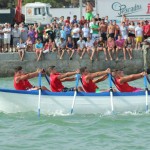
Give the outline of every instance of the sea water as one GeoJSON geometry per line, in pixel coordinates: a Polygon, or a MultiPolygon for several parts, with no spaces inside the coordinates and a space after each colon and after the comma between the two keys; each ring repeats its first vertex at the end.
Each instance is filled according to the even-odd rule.
{"type": "MultiPolygon", "coordinates": [[[[0,150],[149,150],[150,148],[149,142],[150,138],[150,113],[140,112],[124,112],[120,114],[115,113],[111,114],[107,112],[103,114],[80,115],[74,114],[73,115],[67,114],[60,114],[43,115],[39,118],[37,117],[37,113],[33,112],[23,113],[15,113],[9,114],[0,112],[0,150]]],[[[0,78],[0,88],[13,88],[13,78],[0,78]]],[[[131,82],[131,85],[144,88],[143,78],[135,82],[131,82]]],[[[105,81],[101,83],[98,85],[104,89],[109,89],[108,82],[109,81],[105,81]]],[[[43,77],[42,84],[48,87],[47,81],[43,77]]],[[[70,83],[68,82],[64,84],[67,86],[72,86],[76,84],[74,82],[70,83]]],[[[37,86],[38,81],[39,80],[35,79],[30,81],[37,86]]]]}

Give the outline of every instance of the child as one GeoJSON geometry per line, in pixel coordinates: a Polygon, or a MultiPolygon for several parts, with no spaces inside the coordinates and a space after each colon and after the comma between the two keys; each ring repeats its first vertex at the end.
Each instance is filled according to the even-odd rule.
{"type": "Polygon", "coordinates": [[[35,50],[37,58],[37,60],[38,62],[41,58],[43,50],[43,44],[40,39],[37,39],[37,43],[35,45],[35,50]]]}
{"type": "Polygon", "coordinates": [[[25,42],[24,44],[21,38],[20,39],[18,44],[17,42],[17,48],[19,56],[21,61],[23,61],[24,56],[26,47],[26,46],[25,42]]]}
{"type": "Polygon", "coordinates": [[[66,44],[66,49],[69,56],[69,59],[72,60],[72,57],[74,53],[74,43],[71,37],[68,37],[66,44]]]}

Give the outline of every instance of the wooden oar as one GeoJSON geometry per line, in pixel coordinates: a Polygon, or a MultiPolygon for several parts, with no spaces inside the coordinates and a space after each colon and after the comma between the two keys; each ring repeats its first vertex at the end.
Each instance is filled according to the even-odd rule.
{"type": "Polygon", "coordinates": [[[110,73],[108,75],[109,84],[110,90],[110,97],[111,109],[112,113],[114,110],[113,98],[113,94],[112,83],[112,77],[110,73]]]}
{"type": "Polygon", "coordinates": [[[77,93],[77,89],[80,78],[80,74],[76,74],[76,87],[75,85],[76,89],[74,92],[74,95],[71,108],[71,115],[73,112],[74,106],[77,93]]]}
{"type": "Polygon", "coordinates": [[[40,111],[41,97],[41,73],[39,73],[38,80],[39,88],[39,92],[38,105],[38,117],[40,117],[40,111]]]}
{"type": "Polygon", "coordinates": [[[148,93],[147,80],[147,76],[145,74],[144,78],[144,82],[145,90],[146,104],[146,112],[148,112],[148,93]]]}
{"type": "Polygon", "coordinates": [[[50,81],[48,76],[46,75],[48,74],[45,74],[45,78],[47,81],[50,86],[50,81]]]}

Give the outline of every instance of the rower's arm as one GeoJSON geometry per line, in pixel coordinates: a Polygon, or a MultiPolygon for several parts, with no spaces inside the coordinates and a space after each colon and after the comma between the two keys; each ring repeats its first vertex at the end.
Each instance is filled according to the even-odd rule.
{"type": "Polygon", "coordinates": [[[68,78],[64,78],[60,80],[61,82],[70,81],[75,81],[76,78],[72,77],[74,78],[72,78],[66,77],[68,78]]]}
{"type": "Polygon", "coordinates": [[[133,81],[139,79],[143,77],[143,71],[142,73],[129,75],[130,76],[121,77],[120,82],[122,84],[126,82],[128,82],[133,81]]]}
{"type": "Polygon", "coordinates": [[[106,75],[103,76],[93,80],[94,83],[96,83],[106,80],[108,76],[106,75]]]}
{"type": "Polygon", "coordinates": [[[91,74],[87,75],[86,80],[92,79],[96,77],[102,76],[107,74],[109,72],[106,70],[104,71],[97,72],[95,73],[89,73],[91,74]]]}
{"type": "Polygon", "coordinates": [[[15,81],[18,82],[21,80],[31,79],[32,78],[37,77],[40,71],[38,70],[35,72],[34,72],[23,75],[16,77],[15,81]]]}
{"type": "Polygon", "coordinates": [[[76,74],[76,72],[69,72],[65,73],[60,75],[59,74],[57,78],[59,79],[63,79],[64,78],[69,77],[76,74]]]}

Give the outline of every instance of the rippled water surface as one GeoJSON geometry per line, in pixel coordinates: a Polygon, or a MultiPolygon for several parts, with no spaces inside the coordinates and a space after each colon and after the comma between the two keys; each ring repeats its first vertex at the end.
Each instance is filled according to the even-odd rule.
{"type": "MultiPolygon", "coordinates": [[[[0,112],[0,150],[36,150],[100,150],[149,150],[150,148],[149,144],[150,134],[150,113],[140,112],[142,113],[134,112],[125,112],[121,114],[110,114],[108,113],[104,114],[78,115],[74,114],[74,115],[63,114],[43,115],[39,118],[37,117],[37,113],[33,112],[24,113],[8,114],[0,112]]],[[[13,88],[12,78],[0,78],[0,87],[7,88],[13,88]]],[[[134,85],[144,88],[143,80],[139,80],[130,84],[134,85]]],[[[104,88],[108,88],[108,81],[98,84],[104,88]]],[[[48,86],[44,78],[42,84],[48,86]]],[[[30,81],[35,84],[37,83],[37,79],[30,81]]],[[[70,82],[65,85],[69,86],[70,82]]],[[[75,85],[72,82],[71,85],[75,85]]]]}

